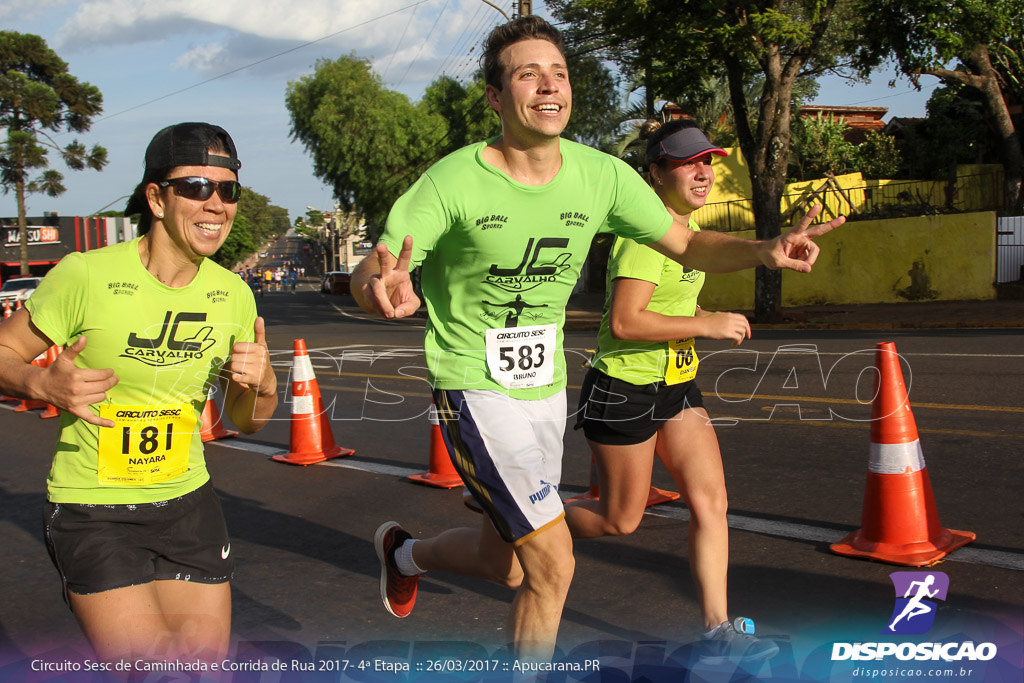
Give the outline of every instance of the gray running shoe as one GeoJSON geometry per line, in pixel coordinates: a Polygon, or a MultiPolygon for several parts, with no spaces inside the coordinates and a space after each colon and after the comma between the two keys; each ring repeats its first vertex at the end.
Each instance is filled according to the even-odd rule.
{"type": "Polygon", "coordinates": [[[773,641],[757,639],[754,635],[754,621],[748,618],[738,617],[732,622],[727,621],[722,623],[710,638],[703,638],[698,646],[701,652],[701,661],[710,664],[716,664],[728,661],[746,664],[765,661],[778,654],[779,648],[773,641]]]}

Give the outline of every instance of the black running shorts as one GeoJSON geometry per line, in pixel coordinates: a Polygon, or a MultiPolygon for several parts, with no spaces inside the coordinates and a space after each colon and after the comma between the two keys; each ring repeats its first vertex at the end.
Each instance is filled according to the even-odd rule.
{"type": "Polygon", "coordinates": [[[674,385],[667,385],[662,381],[648,384],[636,385],[613,378],[592,367],[585,378],[581,391],[575,429],[582,429],[587,439],[604,445],[632,445],[642,443],[654,436],[665,421],[675,418],[685,409],[703,407],[702,395],[694,380],[674,385]]]}
{"type": "Polygon", "coordinates": [[[51,558],[61,577],[64,591],[84,595],[160,580],[180,580],[211,584],[229,582],[233,573],[233,557],[221,506],[211,484],[208,482],[196,490],[178,498],[160,502],[119,505],[45,503],[43,513],[45,539],[51,558]]]}

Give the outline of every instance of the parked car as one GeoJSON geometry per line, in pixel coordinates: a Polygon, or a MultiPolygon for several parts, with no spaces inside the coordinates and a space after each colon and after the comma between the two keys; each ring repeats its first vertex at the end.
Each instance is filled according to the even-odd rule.
{"type": "Polygon", "coordinates": [[[330,284],[331,278],[335,273],[341,271],[327,271],[323,276],[321,280],[321,293],[330,293],[330,284]]]}
{"type": "Polygon", "coordinates": [[[351,273],[344,271],[329,271],[324,275],[321,285],[321,292],[333,294],[346,295],[350,295],[350,287],[351,273]]]}
{"type": "Polygon", "coordinates": [[[19,277],[7,279],[0,288],[0,310],[6,301],[11,307],[15,306],[17,301],[23,302],[28,299],[37,287],[42,279],[41,277],[19,277]]]}

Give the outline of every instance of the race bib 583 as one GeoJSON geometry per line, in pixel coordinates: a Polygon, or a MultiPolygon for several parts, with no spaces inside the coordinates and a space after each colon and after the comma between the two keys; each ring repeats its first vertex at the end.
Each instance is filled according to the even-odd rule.
{"type": "Polygon", "coordinates": [[[554,381],[554,364],[553,355],[556,349],[556,325],[546,325],[491,329],[485,330],[486,359],[490,375],[495,382],[508,389],[530,388],[548,385],[554,381]]]}

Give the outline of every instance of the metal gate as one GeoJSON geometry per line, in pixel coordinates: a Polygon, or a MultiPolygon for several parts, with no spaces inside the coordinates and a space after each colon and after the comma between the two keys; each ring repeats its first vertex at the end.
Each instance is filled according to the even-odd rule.
{"type": "Polygon", "coordinates": [[[1014,282],[1024,279],[1024,216],[997,218],[997,270],[996,283],[1014,282]]]}

